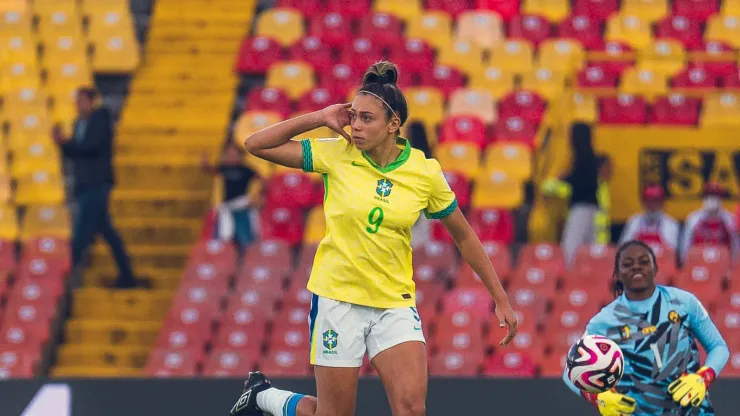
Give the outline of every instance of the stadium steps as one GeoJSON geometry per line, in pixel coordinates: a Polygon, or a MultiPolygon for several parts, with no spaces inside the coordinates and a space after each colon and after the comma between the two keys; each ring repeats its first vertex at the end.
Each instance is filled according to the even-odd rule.
{"type": "Polygon", "coordinates": [[[58,364],[50,373],[55,376],[130,376],[140,374],[153,345],[193,244],[199,236],[203,216],[211,205],[213,178],[201,169],[201,155],[217,155],[229,129],[238,80],[233,71],[234,58],[254,16],[256,0],[160,0],[154,3],[142,65],[128,87],[128,97],[121,110],[116,133],[116,157],[117,187],[112,196],[111,207],[116,225],[125,241],[137,274],[148,278],[151,290],[118,291],[104,288],[115,280],[117,270],[106,245],[100,240],[91,249],[91,264],[82,277],[83,286],[74,292],[72,317],[65,323],[66,344],[58,348],[58,364]]]}

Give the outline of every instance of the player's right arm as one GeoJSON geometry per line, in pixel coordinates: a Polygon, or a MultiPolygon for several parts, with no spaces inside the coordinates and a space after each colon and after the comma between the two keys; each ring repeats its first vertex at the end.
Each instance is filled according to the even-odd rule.
{"type": "Polygon", "coordinates": [[[244,143],[246,150],[254,156],[284,166],[299,169],[304,168],[304,160],[303,147],[301,143],[292,139],[314,129],[321,127],[328,127],[351,142],[351,137],[342,129],[350,123],[349,111],[351,103],[330,106],[320,111],[313,112],[290,119],[265,128],[249,136],[244,143]]]}

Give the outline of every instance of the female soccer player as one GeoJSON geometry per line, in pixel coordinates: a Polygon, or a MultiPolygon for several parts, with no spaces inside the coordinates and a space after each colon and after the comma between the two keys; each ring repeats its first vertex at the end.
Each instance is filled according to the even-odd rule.
{"type": "Polygon", "coordinates": [[[230,413],[240,416],[268,414],[294,416],[348,416],[354,414],[359,370],[366,352],[385,386],[393,414],[397,416],[424,415],[427,386],[427,370],[425,342],[415,304],[415,288],[412,276],[410,229],[422,211],[429,217],[442,220],[465,259],[479,276],[495,300],[500,327],[509,327],[500,345],[507,345],[516,333],[517,322],[505,292],[480,242],[461,212],[436,160],[427,158],[398,133],[408,117],[406,99],[396,84],[398,73],[394,64],[384,61],[372,65],[364,76],[360,90],[351,104],[339,104],[285,121],[259,131],[245,140],[245,147],[255,156],[286,166],[322,174],[325,187],[324,207],[327,232],[318,249],[308,286],[313,295],[309,319],[311,364],[315,366],[317,398],[272,388],[265,375],[250,373],[243,394],[230,413]],[[321,126],[328,127],[345,138],[294,141],[290,139],[321,126]],[[342,129],[351,126],[351,136],[342,129]]]}
{"type": "Polygon", "coordinates": [[[607,336],[619,345],[625,356],[624,376],[615,390],[597,394],[582,393],[569,380],[566,372],[563,377],[569,387],[597,406],[603,416],[639,415],[644,416],[680,415],[685,416],[706,416],[715,414],[706,391],[727,362],[729,355],[728,347],[700,301],[692,294],[677,288],[655,285],[655,277],[658,270],[655,255],[648,245],[634,239],[621,245],[616,255],[614,272],[616,299],[600,311],[587,325],[586,334],[607,336]],[[701,367],[697,340],[708,353],[706,361],[701,367]]]}

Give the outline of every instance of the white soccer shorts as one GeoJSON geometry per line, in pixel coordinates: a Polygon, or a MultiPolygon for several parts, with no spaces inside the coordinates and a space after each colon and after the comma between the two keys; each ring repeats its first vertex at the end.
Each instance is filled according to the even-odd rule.
{"type": "Polygon", "coordinates": [[[387,309],[368,307],[321,297],[313,294],[309,316],[310,346],[310,364],[331,367],[361,367],[366,351],[370,361],[380,352],[407,341],[420,341],[426,343],[421,326],[421,320],[416,308],[410,307],[387,309]]]}

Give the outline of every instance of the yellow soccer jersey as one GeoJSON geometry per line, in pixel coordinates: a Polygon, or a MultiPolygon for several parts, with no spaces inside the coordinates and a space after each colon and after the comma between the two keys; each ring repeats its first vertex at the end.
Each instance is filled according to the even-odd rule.
{"type": "Polygon", "coordinates": [[[325,187],[324,209],[326,220],[326,235],[319,245],[307,289],[319,296],[355,304],[379,308],[409,307],[415,305],[415,289],[412,264],[411,229],[422,211],[430,218],[441,219],[451,214],[457,208],[457,201],[446,180],[437,161],[433,159],[426,159],[422,151],[412,149],[407,139],[398,139],[403,151],[397,159],[383,169],[353,146],[348,146],[345,140],[340,138],[302,140],[303,171],[322,173],[325,187]]]}

